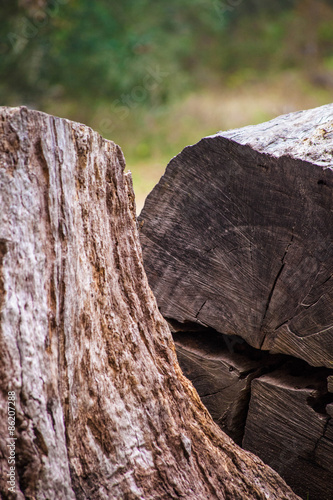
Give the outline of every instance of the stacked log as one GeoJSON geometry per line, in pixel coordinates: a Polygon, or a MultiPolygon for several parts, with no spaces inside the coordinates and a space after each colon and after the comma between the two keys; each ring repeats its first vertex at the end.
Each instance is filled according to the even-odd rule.
{"type": "Polygon", "coordinates": [[[83,125],[22,108],[0,108],[0,464],[0,497],[6,499],[147,499],[198,498],[297,499],[295,495],[280,477],[258,458],[235,445],[214,423],[191,384],[183,375],[178,364],[170,331],[158,310],[144,271],[136,224],[134,199],[130,175],[124,173],[125,162],[120,147],[83,125]]]}
{"type": "Polygon", "coordinates": [[[285,115],[263,124],[220,133],[203,139],[197,144],[187,147],[170,162],[163,177],[148,197],[139,219],[145,269],[160,310],[173,327],[180,364],[195,385],[220,426],[236,439],[242,438],[243,446],[256,453],[276,469],[303,498],[330,500],[333,489],[333,472],[328,464],[333,462],[333,446],[331,429],[333,341],[333,104],[316,109],[285,115]],[[234,340],[241,338],[246,344],[245,353],[266,351],[269,356],[281,355],[286,356],[277,367],[272,359],[267,363],[267,358],[254,367],[252,373],[243,376],[234,340]],[[232,346],[227,361],[217,346],[215,352],[207,343],[211,330],[225,339],[227,348],[232,346]],[[238,433],[227,418],[234,404],[242,410],[238,433]],[[286,452],[291,442],[300,453],[293,453],[293,472],[286,465],[286,452]],[[242,383],[233,383],[226,368],[228,363],[237,369],[242,383]],[[233,404],[229,404],[230,382],[234,384],[233,404]],[[290,362],[297,377],[297,384],[290,374],[290,362]],[[287,433],[287,442],[280,438],[287,433]]]}

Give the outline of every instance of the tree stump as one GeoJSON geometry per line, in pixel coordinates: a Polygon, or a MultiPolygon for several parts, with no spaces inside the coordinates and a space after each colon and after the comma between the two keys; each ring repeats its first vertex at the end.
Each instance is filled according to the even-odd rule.
{"type": "Polygon", "coordinates": [[[0,299],[1,318],[0,341],[0,489],[2,498],[31,499],[169,499],[182,497],[188,499],[218,498],[223,499],[294,499],[298,498],[277,474],[253,455],[240,449],[213,422],[193,387],[183,375],[178,364],[170,331],[158,310],[144,271],[136,225],[134,201],[130,174],[124,174],[124,158],[119,147],[83,125],[22,108],[0,108],[0,299]],[[8,460],[14,460],[13,471],[8,460]]]}

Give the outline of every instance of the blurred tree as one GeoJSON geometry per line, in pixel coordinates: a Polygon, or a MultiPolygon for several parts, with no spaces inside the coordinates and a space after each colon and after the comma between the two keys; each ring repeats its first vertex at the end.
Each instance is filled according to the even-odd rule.
{"type": "Polygon", "coordinates": [[[75,102],[79,108],[88,112],[101,103],[113,101],[130,109],[144,104],[163,103],[195,87],[218,82],[226,75],[237,72],[245,77],[252,74],[260,76],[262,72],[277,71],[289,66],[307,66],[311,61],[311,67],[332,64],[332,36],[333,30],[332,1],[298,0],[163,0],[156,2],[145,0],[100,0],[93,2],[86,0],[0,0],[2,19],[0,26],[0,88],[1,104],[15,105],[23,103],[43,109],[46,102],[58,100],[75,102]]]}
{"type": "Polygon", "coordinates": [[[322,68],[332,59],[333,49],[333,0],[286,0],[278,2],[274,0],[250,0],[246,2],[241,1],[238,8],[231,11],[227,28],[222,35],[226,49],[221,59],[221,69],[226,70],[232,73],[239,72],[245,76],[250,74],[258,76],[271,72],[275,73],[287,68],[297,68],[305,71],[313,82],[316,76],[324,74],[322,68]]]}
{"type": "Polygon", "coordinates": [[[137,101],[155,98],[165,99],[173,92],[178,92],[183,85],[188,85],[190,80],[186,72],[209,66],[210,54],[219,46],[216,36],[222,27],[210,2],[182,0],[180,4],[174,0],[152,3],[147,0],[125,0],[121,3],[103,0],[92,2],[88,0],[74,0],[70,2],[63,0],[48,1],[43,8],[36,2],[22,0],[19,4],[15,1],[11,3],[7,2],[2,10],[5,22],[0,27],[2,56],[0,66],[0,73],[7,76],[1,83],[1,94],[11,100],[20,98],[33,104],[57,95],[78,99],[93,101],[99,98],[115,98],[124,93],[132,92],[134,87],[141,86],[151,77],[159,84],[163,74],[163,85],[151,85],[149,91],[141,90],[142,97],[137,96],[137,101]]]}
{"type": "Polygon", "coordinates": [[[294,65],[302,66],[312,81],[321,85],[329,82],[332,77],[328,73],[324,71],[325,61],[331,57],[333,53],[333,2],[326,2],[322,0],[299,0],[296,5],[294,18],[290,22],[288,31],[289,35],[286,39],[287,43],[285,49],[294,65]]]}

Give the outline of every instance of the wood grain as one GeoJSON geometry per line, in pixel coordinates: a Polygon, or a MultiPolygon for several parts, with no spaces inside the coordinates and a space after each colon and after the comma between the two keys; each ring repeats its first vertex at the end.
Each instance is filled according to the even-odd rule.
{"type": "Polygon", "coordinates": [[[210,329],[191,332],[179,332],[173,334],[179,363],[185,376],[191,380],[204,404],[217,424],[237,443],[241,445],[244,433],[250,397],[251,381],[265,373],[272,370],[284,362],[285,357],[280,355],[270,355],[252,348],[239,338],[232,337],[228,338],[210,329]]]}
{"type": "Polygon", "coordinates": [[[254,347],[296,356],[315,366],[333,367],[333,201],[332,196],[333,104],[316,109],[279,117],[270,122],[205,138],[195,145],[186,148],[170,162],[163,177],[148,197],[139,219],[145,269],[162,314],[181,323],[196,322],[227,335],[239,335],[254,347]]]}
{"type": "Polygon", "coordinates": [[[333,396],[327,394],[327,390],[319,373],[302,373],[295,369],[295,363],[289,363],[289,369],[284,368],[258,378],[252,382],[251,398],[243,443],[244,448],[252,451],[258,455],[268,464],[280,473],[295,492],[305,499],[318,500],[332,500],[333,472],[332,468],[333,458],[333,396]]]}
{"type": "Polygon", "coordinates": [[[241,449],[215,425],[192,385],[183,375],[178,364],[169,328],[159,312],[144,271],[136,223],[134,198],[130,175],[124,173],[125,161],[120,148],[85,126],[24,108],[0,108],[0,488],[1,497],[5,499],[57,500],[62,499],[224,499],[294,499],[298,498],[277,474],[254,455],[241,449]],[[16,494],[9,493],[6,481],[8,470],[8,448],[7,403],[8,391],[16,391],[16,494]]]}

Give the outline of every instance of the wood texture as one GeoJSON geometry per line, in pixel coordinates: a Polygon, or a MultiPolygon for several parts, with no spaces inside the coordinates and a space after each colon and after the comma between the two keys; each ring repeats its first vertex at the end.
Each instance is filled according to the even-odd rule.
{"type": "Polygon", "coordinates": [[[191,380],[204,404],[217,424],[237,443],[241,445],[244,432],[250,398],[251,381],[264,373],[272,370],[284,362],[284,356],[272,355],[254,349],[247,345],[242,339],[228,338],[208,329],[191,332],[179,332],[173,334],[179,363],[185,376],[191,380]]]}
{"type": "Polygon", "coordinates": [[[170,162],[163,177],[148,197],[140,217],[140,236],[143,248],[144,262],[149,281],[163,316],[182,322],[197,322],[225,334],[242,336],[253,347],[296,356],[315,366],[333,367],[333,247],[332,198],[333,104],[321,108],[283,116],[265,124],[227,132],[203,139],[197,144],[186,148],[170,162]]]}
{"type": "Polygon", "coordinates": [[[327,381],[328,391],[332,393],[333,393],[333,375],[332,375],[328,377],[327,381]]]}
{"type": "Polygon", "coordinates": [[[0,117],[0,388],[0,491],[3,498],[50,500],[63,499],[217,499],[297,499],[279,476],[254,455],[239,448],[213,422],[193,387],[183,375],[178,365],[169,328],[159,312],[145,275],[136,225],[134,201],[130,175],[124,173],[124,159],[120,148],[83,125],[22,108],[1,108],[0,117]],[[10,495],[7,488],[8,450],[7,391],[16,391],[16,494],[10,495]]]}
{"type": "Polygon", "coordinates": [[[251,398],[243,443],[244,448],[252,451],[257,454],[267,463],[280,473],[299,495],[304,499],[319,500],[331,500],[333,488],[333,471],[332,467],[333,459],[333,394],[328,395],[325,383],[325,378],[313,373],[303,373],[295,369],[295,363],[290,363],[288,372],[286,367],[270,374],[257,379],[252,382],[251,398]]]}
{"type": "Polygon", "coordinates": [[[256,454],[277,471],[304,500],[330,500],[330,495],[333,490],[333,421],[332,370],[312,367],[305,362],[285,355],[271,355],[266,352],[252,348],[241,339],[234,337],[227,337],[210,329],[198,329],[191,331],[182,331],[185,325],[178,325],[179,331],[173,333],[178,359],[184,374],[191,380],[203,402],[218,425],[239,444],[256,454]]]}

